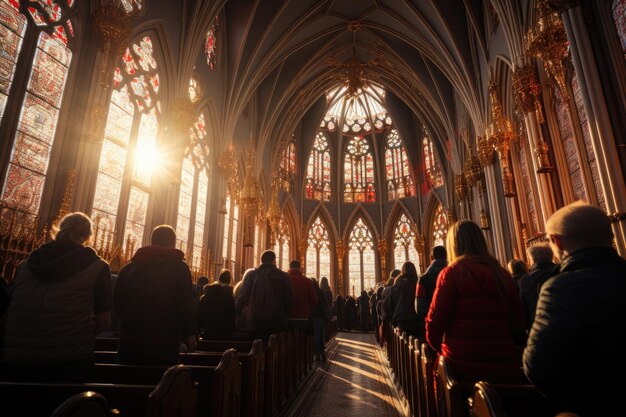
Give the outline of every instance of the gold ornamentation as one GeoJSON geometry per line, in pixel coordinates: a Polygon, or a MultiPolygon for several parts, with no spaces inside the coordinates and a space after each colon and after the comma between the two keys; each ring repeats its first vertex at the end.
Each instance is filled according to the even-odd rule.
{"type": "Polygon", "coordinates": [[[515,100],[518,108],[522,110],[523,114],[526,114],[536,110],[536,101],[539,96],[541,90],[541,86],[537,81],[535,71],[535,67],[531,65],[527,65],[525,66],[516,68],[516,69],[513,75],[513,87],[515,94],[515,100]]]}
{"type": "Polygon", "coordinates": [[[344,245],[342,240],[338,240],[336,244],[336,249],[335,247],[336,252],[338,267],[338,278],[337,282],[338,286],[338,294],[342,295],[344,294],[343,281],[343,263],[347,250],[345,245],[344,245]]]}
{"type": "Polygon", "coordinates": [[[131,32],[131,16],[124,9],[120,2],[112,2],[108,4],[102,5],[94,15],[94,27],[100,48],[103,53],[103,58],[101,66],[101,86],[105,88],[109,87],[116,61],[123,53],[125,48],[129,41],[131,32]]]}
{"type": "Polygon", "coordinates": [[[538,166],[537,173],[549,173],[554,169],[550,165],[548,154],[549,149],[547,144],[544,140],[540,139],[537,144],[534,152],[538,162],[538,166]]]}
{"type": "Polygon", "coordinates": [[[377,247],[380,259],[381,269],[381,275],[379,276],[386,277],[387,273],[386,263],[388,251],[387,242],[382,236],[378,238],[377,247]]]}
{"type": "Polygon", "coordinates": [[[492,79],[489,85],[491,102],[492,122],[487,130],[488,134],[488,139],[497,153],[500,161],[502,178],[505,197],[511,197],[515,196],[513,184],[513,179],[509,164],[509,153],[511,141],[515,138],[515,132],[511,120],[504,115],[503,107],[495,83],[492,79]]]}
{"type": "Polygon", "coordinates": [[[235,152],[234,145],[230,144],[223,152],[218,161],[218,170],[223,178],[227,181],[230,195],[236,200],[238,199],[238,173],[237,164],[234,157],[235,152]]]}
{"type": "Polygon", "coordinates": [[[490,228],[489,219],[487,214],[485,210],[483,208],[480,213],[480,228],[483,230],[489,230],[490,228]]]}
{"type": "Polygon", "coordinates": [[[486,167],[493,165],[493,157],[494,151],[493,147],[489,142],[489,140],[485,137],[477,137],[477,147],[478,149],[477,156],[481,166],[486,167]]]}
{"type": "Polygon", "coordinates": [[[425,270],[426,266],[426,261],[425,263],[426,258],[425,253],[425,238],[423,234],[418,232],[416,234],[415,244],[415,248],[418,254],[420,267],[420,270],[425,270]]]}
{"type": "Polygon", "coordinates": [[[566,61],[569,55],[568,42],[564,26],[559,13],[551,9],[546,0],[537,0],[536,7],[536,11],[537,19],[534,27],[528,31],[527,38],[527,49],[532,55],[542,59],[546,71],[549,76],[555,80],[562,95],[565,101],[569,98],[567,87],[567,80],[565,68],[566,61]]]}
{"type": "Polygon", "coordinates": [[[463,174],[455,174],[455,178],[454,183],[455,191],[458,199],[462,201],[463,200],[467,197],[468,193],[468,189],[465,177],[463,174]]]}
{"type": "Polygon", "coordinates": [[[70,208],[72,204],[72,198],[74,190],[74,186],[75,174],[76,173],[75,169],[70,169],[67,176],[66,184],[64,193],[57,217],[54,221],[55,224],[59,222],[62,218],[70,212],[70,208]]]}
{"type": "Polygon", "coordinates": [[[471,155],[467,160],[464,167],[464,175],[468,186],[472,187],[476,185],[480,179],[481,173],[482,168],[479,159],[475,155],[471,155]]]}
{"type": "Polygon", "coordinates": [[[254,173],[254,165],[255,153],[252,145],[248,153],[248,158],[246,166],[246,173],[243,186],[239,193],[239,201],[243,208],[244,212],[252,216],[256,216],[260,202],[259,197],[259,192],[257,182],[254,173]]]}

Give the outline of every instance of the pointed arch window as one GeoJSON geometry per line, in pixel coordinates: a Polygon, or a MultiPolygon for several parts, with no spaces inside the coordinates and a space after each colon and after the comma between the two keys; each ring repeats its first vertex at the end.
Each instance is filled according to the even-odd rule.
{"type": "Polygon", "coordinates": [[[625,59],[626,59],[626,0],[613,0],[612,7],[613,17],[615,21],[617,31],[620,42],[625,59]]]}
{"type": "Polygon", "coordinates": [[[403,212],[398,221],[394,233],[394,239],[393,243],[394,249],[394,266],[396,269],[400,269],[403,263],[407,261],[413,262],[420,273],[419,269],[420,261],[418,253],[416,249],[416,241],[417,239],[414,225],[403,212]]]}
{"type": "Polygon", "coordinates": [[[349,288],[355,296],[359,296],[362,290],[368,290],[376,285],[376,274],[374,244],[373,236],[369,228],[367,227],[362,218],[359,218],[355,224],[350,234],[348,243],[349,251],[348,255],[349,259],[349,288]]]}
{"type": "Polygon", "coordinates": [[[102,227],[120,237],[125,248],[129,243],[134,247],[140,246],[143,240],[148,201],[151,191],[151,181],[152,171],[158,159],[156,142],[159,131],[160,109],[160,82],[157,63],[154,54],[154,46],[149,36],[144,36],[127,48],[123,56],[121,65],[115,69],[113,76],[113,88],[100,159],[92,213],[102,227]]]}
{"type": "Polygon", "coordinates": [[[415,195],[415,186],[412,178],[410,174],[409,164],[406,152],[398,132],[396,129],[392,129],[387,136],[387,140],[385,153],[386,175],[388,195],[388,200],[393,200],[401,198],[408,197],[415,195]]]}
{"type": "Polygon", "coordinates": [[[238,229],[239,215],[239,208],[236,200],[230,197],[230,194],[227,194],[225,203],[224,222],[223,238],[222,255],[224,268],[230,269],[234,274],[237,255],[238,229]]]}
{"type": "Polygon", "coordinates": [[[284,149],[282,155],[279,168],[279,175],[282,182],[283,189],[288,192],[290,191],[295,177],[296,171],[296,156],[295,139],[292,135],[292,137],[284,149]]]}
{"type": "Polygon", "coordinates": [[[319,215],[312,224],[307,235],[307,241],[308,247],[306,253],[306,264],[305,273],[310,278],[315,278],[319,281],[324,276],[328,278],[330,283],[330,253],[331,247],[328,229],[322,221],[319,215]]]}
{"type": "MultiPolygon", "coordinates": [[[[203,255],[208,189],[208,148],[206,144],[206,128],[204,114],[200,115],[190,130],[189,142],[181,173],[177,226],[176,230],[179,241],[179,248],[184,252],[192,270],[199,272],[203,265],[203,255]]],[[[205,258],[203,266],[207,264],[205,258]]]]}
{"type": "Polygon", "coordinates": [[[3,182],[1,199],[7,207],[20,213],[24,224],[33,224],[40,208],[41,199],[63,99],[67,77],[72,59],[71,46],[75,37],[71,19],[74,12],[74,0],[27,1],[1,0],[0,5],[0,116],[2,141],[12,142],[12,149],[7,170],[3,182]],[[36,47],[26,55],[20,54],[24,37],[31,37],[37,39],[36,47]],[[30,72],[28,78],[16,84],[13,83],[16,70],[28,68],[30,72]],[[19,109],[13,114],[5,114],[6,109],[19,109]],[[27,16],[20,13],[20,6],[29,12],[27,16]],[[17,126],[11,125],[17,118],[17,126]]]}
{"type": "Polygon", "coordinates": [[[219,19],[217,14],[212,24],[207,33],[205,41],[205,53],[207,61],[207,64],[212,71],[214,69],[217,62],[217,31],[219,24],[219,19]]]}
{"type": "Polygon", "coordinates": [[[446,238],[447,237],[448,221],[446,213],[442,205],[439,204],[435,212],[433,220],[432,229],[433,247],[438,245],[445,246],[446,238]]]}
{"type": "Polygon", "coordinates": [[[318,132],[314,141],[313,147],[310,154],[307,169],[307,174],[305,186],[305,198],[310,199],[319,200],[329,202],[331,195],[331,189],[330,185],[331,175],[331,163],[330,152],[328,143],[325,133],[318,132]]]}
{"type": "Polygon", "coordinates": [[[436,188],[441,186],[444,184],[443,175],[438,161],[436,155],[433,142],[429,136],[425,135],[422,141],[422,150],[424,162],[424,169],[427,181],[432,188],[436,188]]]}
{"type": "Polygon", "coordinates": [[[289,255],[290,247],[290,235],[289,231],[288,226],[284,217],[281,217],[276,235],[276,239],[274,243],[274,248],[277,258],[277,266],[281,269],[285,271],[289,269],[289,265],[290,259],[289,255]]]}
{"type": "Polygon", "coordinates": [[[348,144],[344,160],[344,201],[349,203],[358,202],[365,202],[370,203],[376,201],[376,195],[374,181],[374,164],[373,157],[366,139],[360,136],[356,136],[351,138],[348,144]]]}

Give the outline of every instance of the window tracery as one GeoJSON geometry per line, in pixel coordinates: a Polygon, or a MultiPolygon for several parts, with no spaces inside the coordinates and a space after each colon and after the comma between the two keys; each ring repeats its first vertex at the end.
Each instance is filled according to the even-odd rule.
{"type": "Polygon", "coordinates": [[[447,233],[448,227],[448,221],[446,213],[442,205],[439,204],[435,212],[433,220],[432,228],[433,246],[445,246],[446,242],[447,233]]]}
{"type": "Polygon", "coordinates": [[[73,12],[74,2],[66,0],[26,1],[28,15],[35,26],[29,26],[27,17],[20,13],[20,0],[1,0],[0,8],[0,122],[4,117],[4,113],[9,101],[9,89],[16,91],[25,91],[24,95],[14,94],[15,97],[23,97],[18,118],[17,130],[14,136],[12,150],[3,186],[1,200],[10,208],[23,214],[23,222],[33,222],[39,211],[44,184],[48,171],[49,160],[56,133],[56,128],[63,98],[67,76],[72,59],[72,52],[70,48],[74,34],[70,19],[73,12]],[[29,76],[25,84],[13,86],[14,76],[19,58],[32,63],[29,76]],[[20,57],[22,43],[29,30],[34,31],[37,43],[31,55],[20,57]]]}
{"type": "Polygon", "coordinates": [[[366,139],[360,136],[355,136],[348,143],[344,161],[344,201],[349,203],[358,202],[363,202],[370,203],[376,201],[376,196],[374,180],[374,163],[372,154],[368,143],[366,139]]]}
{"type": "Polygon", "coordinates": [[[341,123],[341,130],[344,135],[356,135],[377,132],[381,132],[386,128],[392,125],[392,121],[390,117],[382,104],[385,96],[385,90],[380,86],[374,83],[368,81],[364,86],[357,91],[355,95],[349,94],[347,85],[342,85],[332,90],[327,93],[327,100],[330,104],[329,108],[322,121],[319,128],[330,131],[335,131],[341,123]]]}
{"type": "Polygon", "coordinates": [[[305,273],[310,278],[315,278],[319,281],[322,277],[326,276],[330,281],[330,255],[331,245],[328,231],[325,225],[319,215],[312,224],[307,235],[307,241],[308,245],[306,253],[306,264],[305,273]]]}
{"type": "Polygon", "coordinates": [[[386,150],[385,155],[386,173],[388,196],[389,201],[401,198],[408,197],[415,195],[415,186],[410,172],[408,158],[397,129],[392,129],[387,136],[386,150]]]}
{"type": "Polygon", "coordinates": [[[623,54],[626,60],[626,0],[613,0],[612,8],[613,16],[615,23],[618,35],[621,45],[623,54]]]}
{"type": "Polygon", "coordinates": [[[368,291],[376,286],[376,274],[374,244],[373,236],[369,228],[367,227],[362,218],[359,218],[355,224],[350,234],[348,244],[349,250],[348,254],[349,268],[349,287],[354,295],[359,296],[362,290],[368,291]]]}
{"type": "Polygon", "coordinates": [[[318,131],[309,158],[307,169],[307,174],[305,184],[305,197],[308,199],[314,199],[329,202],[331,195],[331,188],[330,184],[331,176],[331,162],[330,151],[327,139],[324,133],[318,131]]]}
{"type": "Polygon", "coordinates": [[[296,172],[296,156],[295,139],[293,136],[283,151],[281,160],[279,168],[279,175],[281,179],[283,188],[285,191],[289,192],[291,188],[296,172]]]}
{"type": "Polygon", "coordinates": [[[288,226],[284,217],[281,217],[281,220],[279,221],[278,228],[276,232],[276,239],[274,243],[275,251],[277,258],[277,266],[281,269],[286,271],[289,269],[289,265],[290,261],[289,256],[290,246],[291,240],[288,226]]]}
{"type": "Polygon", "coordinates": [[[122,65],[116,68],[113,75],[113,88],[100,159],[92,213],[93,217],[98,219],[101,225],[121,236],[124,247],[130,241],[135,248],[142,244],[143,239],[146,213],[151,187],[152,172],[158,159],[156,142],[159,131],[160,110],[159,95],[160,86],[157,62],[154,56],[154,47],[150,36],[144,36],[127,48],[122,58],[122,65]],[[121,216],[123,226],[119,229],[117,218],[121,216]],[[124,210],[126,201],[128,205],[124,214],[124,210]]]}
{"type": "Polygon", "coordinates": [[[207,61],[207,64],[212,71],[214,69],[217,61],[217,29],[219,25],[219,18],[217,14],[210,28],[207,33],[205,40],[205,53],[207,61]]]}
{"type": "Polygon", "coordinates": [[[418,253],[416,249],[416,235],[414,225],[403,212],[398,221],[394,233],[394,266],[396,269],[400,269],[403,263],[407,261],[413,262],[420,273],[419,267],[420,261],[418,253]]]}
{"type": "Polygon", "coordinates": [[[424,168],[427,180],[432,188],[436,188],[442,186],[444,183],[443,175],[435,153],[434,145],[431,139],[428,135],[425,135],[422,141],[422,149],[424,161],[424,168]]]}

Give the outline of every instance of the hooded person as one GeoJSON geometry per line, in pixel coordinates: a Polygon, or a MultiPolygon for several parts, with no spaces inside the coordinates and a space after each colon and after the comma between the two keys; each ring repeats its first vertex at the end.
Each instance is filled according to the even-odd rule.
{"type": "Polygon", "coordinates": [[[109,266],[94,250],[86,245],[92,234],[91,220],[85,214],[77,212],[66,215],[53,233],[53,239],[32,252],[25,262],[21,264],[10,286],[11,303],[8,307],[4,331],[4,348],[2,358],[9,369],[11,379],[48,382],[80,382],[88,379],[93,362],[95,335],[109,327],[111,320],[111,278],[109,266]]]}
{"type": "Polygon", "coordinates": [[[196,349],[195,323],[191,274],[187,265],[184,261],[184,253],[175,248],[176,236],[174,229],[167,225],[159,225],[152,231],[151,245],[138,249],[130,263],[121,270],[117,280],[114,297],[115,306],[120,319],[120,336],[117,359],[119,363],[130,364],[161,365],[172,365],[179,363],[179,353],[181,342],[185,342],[188,352],[196,349]]]}

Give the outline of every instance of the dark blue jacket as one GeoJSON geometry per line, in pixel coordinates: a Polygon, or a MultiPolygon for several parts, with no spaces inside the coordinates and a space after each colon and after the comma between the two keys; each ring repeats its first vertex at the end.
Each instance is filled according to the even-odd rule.
{"type": "Polygon", "coordinates": [[[526,314],[527,329],[529,332],[535,317],[535,312],[540,290],[543,283],[558,272],[558,269],[555,269],[556,265],[551,260],[531,265],[530,272],[522,276],[517,282],[519,286],[521,300],[526,314]]]}
{"type": "Polygon", "coordinates": [[[552,402],[559,411],[570,411],[585,416],[608,415],[623,408],[624,385],[623,377],[626,373],[626,359],[623,342],[626,336],[626,261],[611,247],[580,250],[563,259],[558,274],[545,282],[541,289],[535,318],[523,356],[524,370],[527,376],[552,402]]]}

